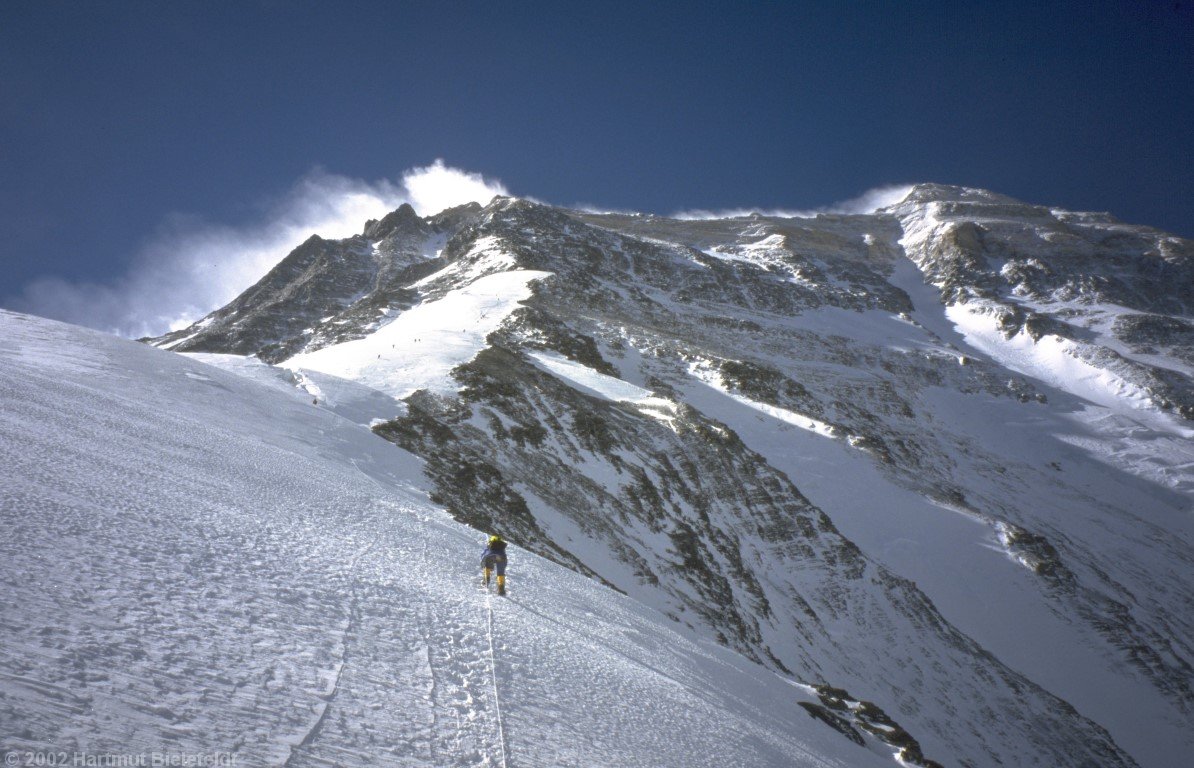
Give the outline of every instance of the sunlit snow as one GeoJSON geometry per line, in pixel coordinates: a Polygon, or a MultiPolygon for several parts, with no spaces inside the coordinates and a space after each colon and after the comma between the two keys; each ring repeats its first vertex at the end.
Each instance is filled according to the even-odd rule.
{"type": "Polygon", "coordinates": [[[857,746],[809,717],[799,705],[810,693],[710,642],[679,633],[651,610],[592,581],[513,546],[508,597],[499,599],[481,589],[477,563],[482,537],[427,501],[416,459],[333,411],[310,403],[254,363],[220,358],[236,375],[194,359],[39,318],[0,312],[0,462],[0,512],[6,533],[0,542],[5,621],[0,629],[0,743],[7,750],[87,756],[161,754],[173,759],[220,754],[235,765],[550,766],[634,765],[891,766],[890,758],[857,746]]]}
{"type": "Polygon", "coordinates": [[[589,367],[556,354],[545,352],[534,352],[529,355],[539,365],[577,388],[608,400],[631,403],[637,406],[646,414],[667,421],[676,415],[676,404],[647,390],[617,378],[599,372],[589,367]]]}
{"type": "Polygon", "coordinates": [[[368,336],[292,357],[282,364],[288,369],[317,371],[353,380],[400,400],[418,389],[443,393],[455,391],[456,387],[450,375],[452,369],[470,360],[486,346],[486,339],[530,294],[532,281],[550,277],[550,272],[515,270],[487,275],[448,293],[438,300],[423,303],[403,312],[368,336]]]}

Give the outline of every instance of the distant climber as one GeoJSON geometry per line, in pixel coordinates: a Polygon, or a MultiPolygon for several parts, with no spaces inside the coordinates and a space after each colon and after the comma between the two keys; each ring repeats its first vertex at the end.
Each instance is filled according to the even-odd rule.
{"type": "Polygon", "coordinates": [[[483,583],[487,589],[489,585],[492,571],[496,570],[497,582],[497,591],[499,595],[505,595],[505,573],[507,560],[506,555],[506,543],[499,535],[493,535],[489,539],[482,556],[481,563],[483,570],[483,583]]]}

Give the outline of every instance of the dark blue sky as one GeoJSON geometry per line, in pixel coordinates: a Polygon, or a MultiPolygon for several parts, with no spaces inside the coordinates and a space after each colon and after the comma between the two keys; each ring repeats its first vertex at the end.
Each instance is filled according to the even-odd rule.
{"type": "Polygon", "coordinates": [[[501,180],[512,192],[562,204],[578,203],[666,213],[688,208],[766,207],[799,209],[825,205],[885,184],[930,180],[984,187],[1039,203],[1112,212],[1121,218],[1194,237],[1194,4],[1169,1],[716,3],[74,2],[7,0],[0,6],[0,244],[8,297],[42,274],[95,282],[121,274],[172,213],[242,226],[313,168],[373,181],[439,159],[501,180]]]}

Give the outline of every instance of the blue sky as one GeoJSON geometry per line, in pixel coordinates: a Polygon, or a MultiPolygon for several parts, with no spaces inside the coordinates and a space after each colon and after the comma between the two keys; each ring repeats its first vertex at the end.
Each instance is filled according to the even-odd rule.
{"type": "Polygon", "coordinates": [[[80,290],[110,290],[113,304],[144,288],[130,277],[170,257],[171,243],[222,236],[257,242],[281,217],[306,224],[293,207],[326,187],[353,188],[356,179],[385,202],[408,170],[442,160],[521,194],[551,202],[669,213],[690,208],[815,208],[888,184],[934,181],[988,188],[1034,202],[1084,210],[1109,210],[1122,219],[1194,235],[1194,3],[1106,0],[1081,3],[999,2],[650,3],[118,2],[99,3],[7,0],[0,7],[0,253],[6,269],[0,304],[50,314],[73,294],[28,291],[36,279],[50,278],[80,290]]]}

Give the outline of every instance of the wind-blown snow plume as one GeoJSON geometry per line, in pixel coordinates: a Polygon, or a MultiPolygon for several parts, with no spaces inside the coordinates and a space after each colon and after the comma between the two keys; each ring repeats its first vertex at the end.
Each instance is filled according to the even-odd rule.
{"type": "Polygon", "coordinates": [[[474,201],[485,204],[495,196],[509,193],[499,181],[485,179],[482,175],[446,166],[442,160],[438,159],[429,166],[411,169],[403,175],[402,184],[409,202],[420,216],[432,215],[450,207],[474,201]]]}
{"type": "Polygon", "coordinates": [[[868,214],[900,202],[907,196],[912,189],[912,185],[890,185],[870,189],[857,197],[815,209],[801,210],[742,208],[720,210],[716,211],[701,209],[683,211],[673,214],[672,218],[687,220],[719,219],[746,216],[753,214],[771,217],[794,218],[809,218],[823,213],[834,214],[868,214]]]}
{"type": "Polygon", "coordinates": [[[408,169],[397,183],[386,180],[372,182],[316,171],[301,179],[281,200],[265,208],[263,220],[245,226],[231,227],[180,215],[172,216],[134,259],[128,273],[106,283],[78,282],[53,276],[29,283],[18,295],[1,302],[10,308],[133,337],[151,335],[183,327],[227,302],[260,278],[293,248],[314,233],[327,238],[343,238],[359,232],[366,219],[379,218],[408,201],[423,215],[472,201],[487,203],[494,195],[507,193],[505,187],[480,175],[455,169],[437,160],[429,166],[408,169]]]}

